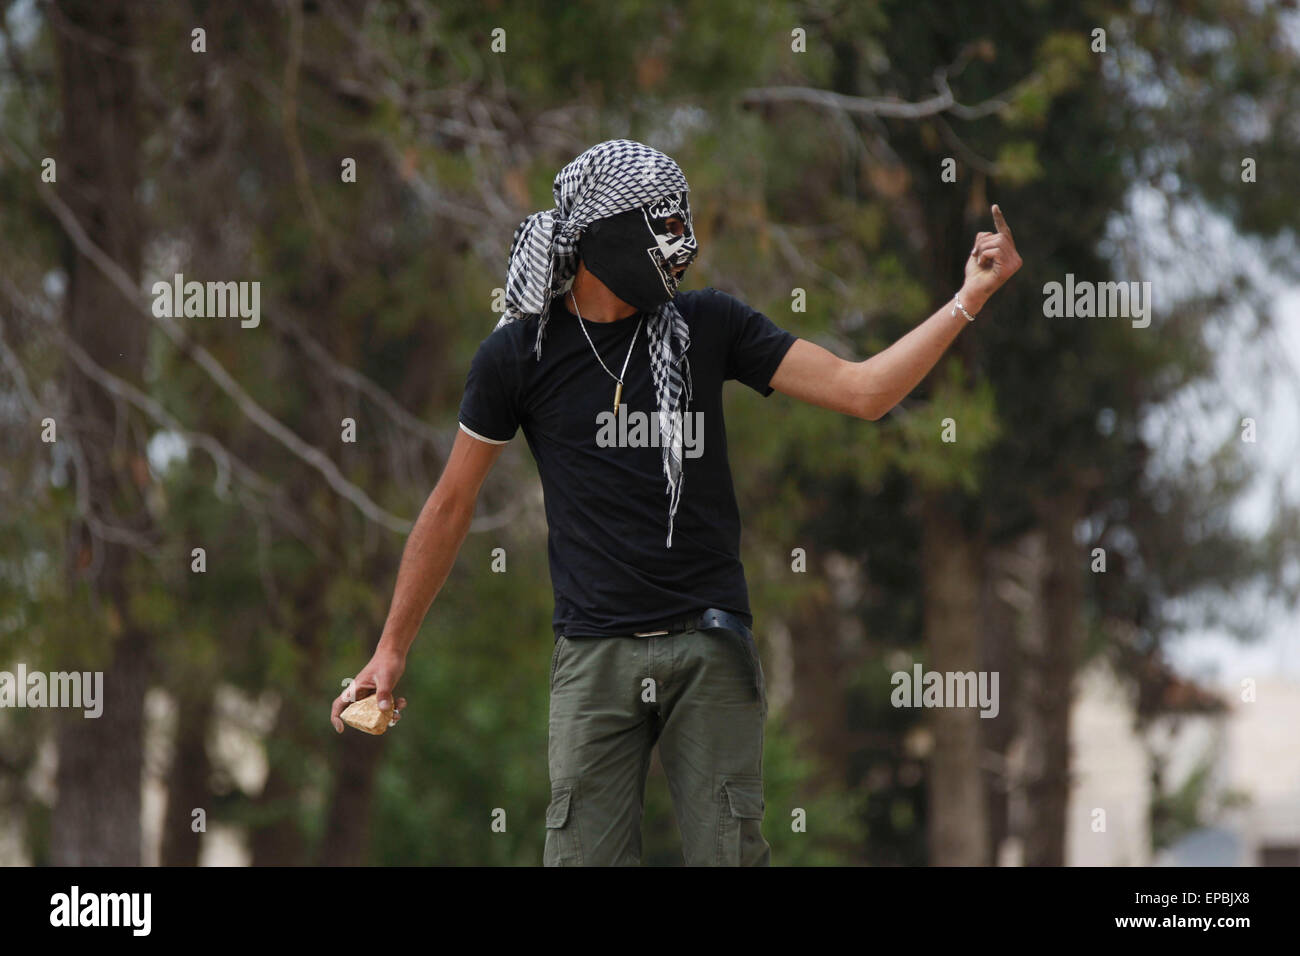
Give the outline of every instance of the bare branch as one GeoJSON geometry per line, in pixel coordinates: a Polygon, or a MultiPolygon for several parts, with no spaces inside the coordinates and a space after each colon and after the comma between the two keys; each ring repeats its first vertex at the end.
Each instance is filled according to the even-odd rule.
{"type": "MultiPolygon", "coordinates": [[[[219,497],[225,498],[232,474],[250,488],[278,502],[276,508],[268,513],[301,540],[307,541],[310,536],[306,527],[285,501],[281,489],[241,460],[211,435],[187,428],[159,402],[101,366],[55,323],[47,319],[38,326],[50,335],[84,374],[111,394],[139,409],[158,425],[175,433],[191,445],[201,448],[211,456],[217,471],[213,486],[219,497]]],[[[39,404],[27,386],[25,372],[20,361],[4,339],[4,319],[0,317],[0,358],[15,377],[25,401],[33,415],[40,412],[39,404]]],[[[56,408],[55,414],[61,421],[69,421],[68,417],[56,408]]],[[[88,504],[79,487],[79,499],[88,512],[88,504]]],[[[104,534],[108,540],[117,540],[110,534],[104,534]]]]}
{"type": "Polygon", "coordinates": [[[443,457],[449,454],[454,436],[431,426],[405,409],[383,388],[364,374],[334,358],[299,322],[282,315],[267,316],[272,323],[283,328],[298,340],[308,355],[326,369],[331,376],[360,393],[380,407],[400,426],[428,443],[443,457]]]}
{"type": "Polygon", "coordinates": [[[986,159],[967,146],[946,121],[941,117],[936,117],[936,124],[942,137],[953,149],[957,151],[968,165],[980,172],[992,177],[999,177],[1002,173],[1002,168],[1000,164],[986,159]]]}
{"type": "MultiPolygon", "coordinates": [[[[154,543],[148,536],[124,527],[107,523],[95,514],[89,488],[89,468],[81,444],[74,440],[65,443],[75,461],[74,472],[77,513],[92,530],[92,538],[124,544],[145,553],[153,551],[154,543]]],[[[39,416],[42,410],[34,394],[28,386],[26,375],[21,363],[6,341],[3,319],[0,319],[0,359],[14,377],[23,403],[34,417],[39,416]]],[[[92,546],[91,576],[97,573],[100,565],[100,553],[92,546]]],[[[59,409],[53,409],[58,416],[59,409]]]]}
{"type": "Polygon", "coordinates": [[[285,65],[281,103],[284,135],[299,196],[314,230],[324,246],[331,263],[345,275],[351,272],[351,263],[340,252],[335,237],[329,228],[311,190],[310,179],[297,127],[299,74],[302,55],[302,33],[303,29],[301,0],[289,0],[289,50],[285,65]]]}
{"type": "Polygon", "coordinates": [[[801,103],[852,114],[917,119],[935,115],[953,107],[952,95],[939,95],[923,101],[911,103],[892,98],[869,98],[853,96],[809,87],[778,86],[747,89],[742,95],[742,102],[746,104],[781,103],[801,103]]]}
{"type": "Polygon", "coordinates": [[[969,58],[968,51],[964,52],[951,67],[938,69],[934,75],[938,95],[916,102],[907,102],[895,97],[861,97],[807,87],[787,86],[751,88],[742,94],[742,102],[748,104],[798,102],[856,115],[908,119],[920,119],[948,112],[962,120],[979,119],[1007,108],[1014,92],[1037,77],[1033,74],[1002,94],[972,106],[958,103],[948,82],[948,74],[959,72],[969,58]]]}
{"type": "MultiPolygon", "coordinates": [[[[52,211],[75,246],[109,279],[127,301],[134,303],[140,312],[158,325],[182,353],[189,355],[254,424],[323,476],[334,491],[352,503],[369,521],[400,534],[408,533],[412,523],[377,505],[362,488],[347,480],[332,461],[318,449],[305,442],[261,406],[203,346],[192,340],[172,317],[155,315],[125,271],[91,240],[62,199],[45,184],[37,184],[41,199],[52,211]]],[[[302,331],[298,337],[318,360],[328,365],[333,373],[379,404],[399,423],[430,441],[442,454],[446,438],[405,411],[388,394],[360,373],[345,368],[302,331]]],[[[476,518],[469,529],[473,532],[492,530],[513,520],[524,506],[515,498],[500,513],[476,518]]],[[[187,430],[172,418],[173,426],[217,457],[224,453],[233,468],[236,460],[217,443],[207,444],[208,436],[187,430]]],[[[24,166],[32,163],[6,133],[3,142],[24,166]]],[[[162,406],[136,390],[130,400],[142,399],[153,404],[144,410],[168,416],[162,406]]],[[[263,480],[254,470],[245,466],[247,475],[263,480]]]]}
{"type": "Polygon", "coordinates": [[[370,520],[397,533],[406,534],[412,523],[389,512],[377,504],[360,488],[345,478],[334,463],[318,449],[306,443],[253,399],[210,352],[189,338],[174,318],[156,315],[145,303],[127,273],[87,235],[75,216],[58,195],[43,184],[38,184],[38,192],[42,200],[52,211],[79,252],[96,265],[128,302],[134,303],[140,312],[158,325],[182,352],[191,356],[213,381],[241,410],[255,424],[306,464],[318,471],[338,494],[351,502],[370,520]]]}

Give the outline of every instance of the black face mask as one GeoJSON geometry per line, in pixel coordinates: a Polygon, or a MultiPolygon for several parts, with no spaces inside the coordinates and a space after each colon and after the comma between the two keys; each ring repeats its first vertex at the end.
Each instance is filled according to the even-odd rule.
{"type": "Polygon", "coordinates": [[[680,278],[672,270],[690,264],[698,251],[684,194],[660,202],[595,221],[583,233],[579,240],[579,254],[587,269],[620,299],[642,312],[652,312],[676,294],[680,278]],[[673,235],[667,226],[667,218],[679,216],[685,224],[682,236],[673,235]]]}

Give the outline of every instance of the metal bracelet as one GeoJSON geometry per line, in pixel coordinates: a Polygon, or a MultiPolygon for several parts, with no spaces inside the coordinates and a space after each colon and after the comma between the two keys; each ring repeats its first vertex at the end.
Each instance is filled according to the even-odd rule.
{"type": "Polygon", "coordinates": [[[968,319],[966,320],[973,322],[976,317],[969,313],[963,305],[960,299],[959,293],[954,295],[955,306],[952,311],[953,316],[957,314],[958,310],[968,319]]]}

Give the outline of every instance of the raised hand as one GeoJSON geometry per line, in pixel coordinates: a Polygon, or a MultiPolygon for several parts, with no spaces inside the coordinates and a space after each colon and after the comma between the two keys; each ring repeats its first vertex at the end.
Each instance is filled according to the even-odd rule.
{"type": "Polygon", "coordinates": [[[995,204],[991,208],[996,232],[978,232],[965,266],[965,283],[962,290],[962,297],[968,308],[978,308],[1019,269],[1023,262],[1017,251],[1012,233],[1003,216],[999,206],[995,204]]]}

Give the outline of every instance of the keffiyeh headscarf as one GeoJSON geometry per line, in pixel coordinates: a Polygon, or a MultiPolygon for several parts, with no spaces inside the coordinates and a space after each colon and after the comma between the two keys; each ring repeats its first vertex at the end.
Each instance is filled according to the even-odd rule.
{"type": "MultiPolygon", "coordinates": [[[[658,150],[630,140],[610,140],[589,148],[563,168],[554,180],[555,208],[530,215],[516,228],[509,254],[504,314],[498,326],[534,315],[539,317],[535,353],[539,361],[552,298],[568,291],[577,272],[579,235],[594,221],[643,207],[689,189],[685,176],[675,161],[658,150]]],[[[667,547],[671,548],[674,517],[681,497],[683,478],[683,418],[691,399],[691,381],[686,353],[690,343],[688,326],[671,299],[646,318],[652,377],[655,387],[669,507],[667,547]]]]}

